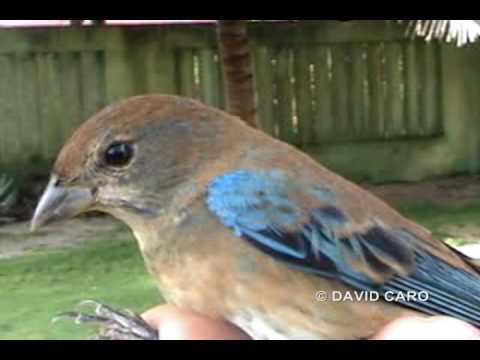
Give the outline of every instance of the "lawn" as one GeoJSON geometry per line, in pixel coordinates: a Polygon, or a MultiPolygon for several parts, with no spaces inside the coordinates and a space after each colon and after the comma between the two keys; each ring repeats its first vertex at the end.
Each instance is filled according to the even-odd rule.
{"type": "Polygon", "coordinates": [[[410,202],[402,204],[396,207],[400,213],[431,231],[434,236],[454,246],[460,246],[475,243],[480,243],[480,202],[474,201],[463,207],[453,206],[443,206],[421,203],[410,202]]]}
{"type": "Polygon", "coordinates": [[[116,307],[127,308],[140,312],[162,301],[159,293],[144,268],[143,262],[135,243],[129,232],[124,230],[121,236],[115,236],[114,241],[106,238],[104,242],[92,244],[79,248],[60,251],[51,251],[0,261],[0,339],[84,339],[92,332],[92,327],[78,326],[69,321],[51,322],[52,317],[61,312],[74,309],[80,300],[89,299],[99,300],[116,307]]]}
{"type": "MultiPolygon", "coordinates": [[[[127,308],[140,312],[161,302],[161,297],[144,268],[140,254],[130,232],[123,227],[114,234],[104,234],[104,240],[77,248],[65,250],[52,250],[0,261],[0,339],[83,339],[96,329],[83,326],[78,326],[68,321],[61,321],[53,324],[49,321],[55,314],[73,309],[82,299],[95,299],[120,308],[127,308]]],[[[461,245],[467,242],[460,233],[454,234],[444,230],[450,226],[459,229],[477,224],[480,213],[480,202],[460,208],[448,208],[422,204],[409,203],[398,207],[402,213],[431,230],[435,235],[456,245],[461,245]]]]}

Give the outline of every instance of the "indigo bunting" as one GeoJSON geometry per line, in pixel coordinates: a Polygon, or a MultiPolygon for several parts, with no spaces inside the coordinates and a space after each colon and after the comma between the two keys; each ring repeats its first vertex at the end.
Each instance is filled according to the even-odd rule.
{"type": "MultiPolygon", "coordinates": [[[[54,165],[49,182],[32,218],[32,229],[92,210],[106,212],[126,223],[134,233],[148,270],[168,303],[217,319],[224,319],[236,325],[254,339],[367,339],[392,321],[403,316],[445,315],[457,318],[478,327],[480,323],[480,272],[476,262],[435,238],[427,230],[407,219],[375,196],[324,167],[293,147],[247,125],[238,118],[190,99],[164,95],[146,95],[126,99],[104,109],[85,122],[64,145],[54,165]]],[[[106,319],[120,327],[120,332],[134,332],[140,338],[155,338],[155,334],[136,317],[99,304],[92,319],[106,319]]],[[[92,318],[77,314],[80,321],[92,318]]]]}

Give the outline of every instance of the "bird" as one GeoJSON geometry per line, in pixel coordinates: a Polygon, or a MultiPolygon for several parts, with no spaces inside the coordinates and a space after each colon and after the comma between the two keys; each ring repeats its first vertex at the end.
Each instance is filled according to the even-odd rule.
{"type": "MultiPolygon", "coordinates": [[[[148,271],[167,303],[235,324],[254,339],[367,339],[395,319],[410,315],[425,317],[436,315],[452,316],[480,328],[480,269],[477,262],[436,238],[426,229],[403,216],[378,197],[325,167],[298,149],[244,123],[240,118],[187,97],[159,94],[146,94],[123,99],[99,111],[80,126],[61,149],[52,169],[50,179],[34,213],[31,223],[32,230],[91,211],[105,212],[125,223],[133,231],[148,271]]],[[[140,338],[156,338],[154,332],[137,317],[96,302],[95,316],[75,313],[79,321],[123,318],[116,325],[134,329],[140,338]]]]}

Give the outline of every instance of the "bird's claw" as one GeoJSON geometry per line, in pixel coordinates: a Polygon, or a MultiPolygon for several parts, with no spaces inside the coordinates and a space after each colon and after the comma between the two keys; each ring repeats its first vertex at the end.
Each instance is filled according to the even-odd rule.
{"type": "Polygon", "coordinates": [[[94,315],[83,313],[72,311],[70,312],[66,312],[59,314],[52,319],[52,323],[56,323],[61,320],[72,319],[74,320],[75,324],[79,324],[96,322],[99,323],[108,321],[108,319],[100,317],[96,315],[94,315]]]}
{"type": "Polygon", "coordinates": [[[158,340],[158,333],[153,329],[138,315],[129,310],[122,311],[113,309],[106,305],[93,300],[87,300],[81,302],[77,307],[89,306],[94,305],[94,314],[90,314],[77,311],[73,311],[62,313],[52,319],[52,323],[64,319],[73,319],[76,324],[92,323],[96,323],[101,325],[100,333],[92,338],[99,340],[158,340]]]}

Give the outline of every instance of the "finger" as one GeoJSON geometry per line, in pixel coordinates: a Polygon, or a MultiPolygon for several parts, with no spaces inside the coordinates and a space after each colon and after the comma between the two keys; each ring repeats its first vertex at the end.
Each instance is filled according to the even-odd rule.
{"type": "Polygon", "coordinates": [[[480,331],[469,324],[453,318],[439,316],[437,317],[405,317],[394,321],[385,327],[382,331],[372,338],[374,340],[461,340],[480,340],[480,331]]]}
{"type": "Polygon", "coordinates": [[[212,319],[188,310],[182,310],[171,305],[161,305],[145,312],[142,316],[145,320],[151,326],[159,330],[159,336],[161,340],[242,340],[251,339],[241,329],[225,321],[212,319]]]}

